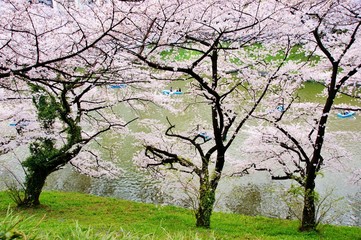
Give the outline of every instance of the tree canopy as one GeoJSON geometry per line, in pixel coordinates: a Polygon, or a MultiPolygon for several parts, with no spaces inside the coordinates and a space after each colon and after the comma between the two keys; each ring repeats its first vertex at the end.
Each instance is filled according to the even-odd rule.
{"type": "MultiPolygon", "coordinates": [[[[274,178],[296,180],[304,189],[304,205],[301,230],[316,229],[315,212],[315,180],[325,161],[323,153],[325,141],[331,141],[325,131],[336,96],[343,94],[359,99],[361,57],[358,52],[360,48],[360,1],[353,0],[271,1],[221,1],[215,0],[161,1],[155,0],[133,1],[101,1],[75,7],[59,4],[53,8],[40,4],[32,4],[17,0],[3,0],[0,4],[3,13],[0,19],[0,83],[1,101],[0,120],[3,125],[12,125],[13,129],[1,137],[0,154],[8,154],[21,145],[29,147],[29,155],[21,161],[26,171],[25,188],[25,199],[35,197],[25,205],[39,205],[38,197],[48,175],[68,163],[85,173],[99,176],[112,174],[113,165],[102,161],[98,152],[88,144],[97,140],[104,132],[113,131],[122,134],[133,120],[121,115],[116,109],[121,103],[130,108],[147,108],[151,102],[179,114],[196,105],[205,110],[196,114],[193,120],[180,128],[168,117],[165,125],[153,119],[142,119],[138,122],[149,129],[136,135],[144,145],[143,155],[138,155],[135,160],[152,169],[173,170],[189,174],[197,179],[196,224],[201,227],[209,227],[217,188],[226,164],[233,165],[235,174],[252,168],[269,171],[274,178]],[[257,124],[248,149],[257,154],[258,158],[240,163],[239,156],[232,158],[227,153],[239,135],[249,135],[244,130],[249,121],[257,124]],[[325,104],[318,105],[299,102],[297,93],[304,83],[313,80],[325,86],[325,104]],[[273,172],[276,164],[282,165],[283,173],[276,176],[273,172]],[[166,89],[175,82],[182,82],[182,89],[166,89]],[[254,148],[253,142],[261,142],[261,148],[254,148]]],[[[330,162],[340,157],[338,153],[330,156],[330,162]]],[[[352,110],[352,106],[337,106],[345,110],[352,110]]]]}

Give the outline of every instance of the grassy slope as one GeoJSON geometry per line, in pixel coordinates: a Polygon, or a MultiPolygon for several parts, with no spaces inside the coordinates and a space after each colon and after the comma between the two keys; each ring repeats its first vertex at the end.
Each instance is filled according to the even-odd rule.
{"type": "MultiPolygon", "coordinates": [[[[130,232],[135,239],[344,239],[361,239],[361,228],[354,227],[322,226],[320,233],[301,233],[297,231],[298,222],[294,221],[283,220],[260,217],[249,217],[235,214],[215,213],[212,218],[212,230],[194,228],[194,219],[192,211],[176,207],[137,203],[118,199],[100,197],[77,193],[49,192],[44,192],[41,199],[43,205],[36,209],[19,211],[15,210],[16,214],[23,216],[33,216],[32,220],[34,225],[43,218],[38,227],[43,234],[50,234],[68,236],[70,229],[75,227],[75,222],[78,221],[79,225],[84,228],[92,227],[96,232],[119,231],[130,232]]],[[[5,215],[9,204],[13,205],[10,199],[4,192],[0,192],[0,222],[5,215]]]]}

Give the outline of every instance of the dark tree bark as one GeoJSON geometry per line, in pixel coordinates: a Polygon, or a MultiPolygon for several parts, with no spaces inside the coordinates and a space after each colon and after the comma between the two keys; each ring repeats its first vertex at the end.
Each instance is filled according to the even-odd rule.
{"type": "MultiPolygon", "coordinates": [[[[291,172],[285,172],[285,176],[272,176],[272,179],[280,180],[291,179],[297,181],[303,189],[303,207],[301,223],[299,229],[302,231],[312,231],[316,230],[318,223],[316,209],[317,201],[315,188],[317,175],[321,168],[323,161],[322,151],[326,134],[326,129],[329,115],[333,106],[338,93],[342,93],[341,89],[345,82],[358,72],[361,65],[360,63],[354,64],[352,69],[344,73],[340,71],[342,59],[347,53],[355,41],[357,33],[361,25],[361,21],[356,22],[353,31],[350,31],[350,38],[349,42],[344,44],[343,54],[341,54],[337,60],[332,54],[332,49],[328,49],[326,44],[323,41],[323,34],[319,27],[324,20],[321,16],[317,16],[319,21],[319,26],[314,29],[312,33],[318,48],[322,51],[325,57],[330,64],[331,73],[330,78],[330,82],[327,86],[327,97],[322,110],[322,114],[319,119],[315,119],[317,126],[312,129],[309,135],[309,140],[312,144],[313,148],[309,155],[305,146],[300,143],[293,134],[280,126],[279,123],[284,114],[282,114],[280,119],[274,120],[263,119],[271,123],[287,137],[291,144],[284,142],[279,142],[280,146],[298,155],[300,164],[295,165],[297,171],[291,172]],[[311,139],[311,134],[316,134],[315,140],[311,139]],[[341,77],[338,75],[344,75],[341,77]]],[[[271,169],[260,169],[259,170],[272,172],[271,169]]]]}
{"type": "MultiPolygon", "coordinates": [[[[194,135],[187,133],[183,135],[171,132],[175,126],[169,122],[170,126],[164,135],[180,140],[176,144],[183,144],[195,150],[198,159],[187,159],[178,155],[187,156],[188,153],[176,153],[176,147],[166,147],[159,144],[147,145],[145,153],[147,157],[153,161],[148,167],[157,167],[162,166],[172,170],[185,172],[197,176],[199,185],[197,206],[195,210],[196,227],[210,228],[212,211],[215,203],[215,195],[226,161],[226,152],[233,143],[246,123],[259,106],[277,75],[282,63],[275,69],[270,70],[269,76],[263,76],[264,87],[252,86],[246,76],[233,76],[232,73],[242,72],[242,68],[255,72],[251,77],[260,75],[258,70],[263,69],[264,65],[252,62],[252,66],[229,66],[232,70],[225,66],[223,60],[238,54],[240,50],[260,41],[263,35],[263,30],[252,32],[261,21],[265,21],[272,15],[252,16],[248,14],[250,21],[245,20],[221,29],[213,25],[213,20],[205,21],[203,30],[197,27],[197,31],[189,31],[190,27],[185,20],[182,30],[173,32],[176,37],[169,38],[166,34],[168,27],[173,26],[174,22],[182,26],[182,20],[178,21],[179,15],[183,20],[181,6],[186,3],[177,2],[173,11],[162,11],[162,16],[153,16],[145,14],[147,20],[151,19],[147,28],[135,39],[140,39],[138,44],[135,48],[133,42],[127,43],[133,48],[127,48],[128,44],[120,41],[119,45],[137,58],[151,69],[150,73],[161,71],[172,73],[172,79],[192,79],[191,87],[197,91],[197,103],[210,105],[209,114],[212,126],[208,130],[213,134],[212,139],[206,139],[201,143],[194,135]],[[179,50],[197,53],[192,62],[185,65],[177,63],[167,59],[159,59],[160,50],[176,52],[179,50]],[[229,100],[238,96],[244,103],[245,109],[229,105],[229,100]],[[223,74],[229,74],[226,78],[223,74]]],[[[244,5],[240,2],[234,14],[242,18],[244,5]]],[[[201,20],[213,6],[203,9],[204,13],[199,15],[201,20]]],[[[254,2],[256,7],[260,6],[260,2],[254,2]]],[[[228,11],[234,11],[233,7],[228,11]]]]}
{"type": "Polygon", "coordinates": [[[195,214],[196,220],[196,225],[197,227],[210,228],[211,218],[215,201],[215,189],[213,189],[210,185],[208,178],[200,178],[199,199],[198,208],[195,214]]]}
{"type": "MultiPolygon", "coordinates": [[[[326,47],[322,41],[322,33],[319,32],[318,26],[313,32],[313,34],[318,46],[328,59],[332,67],[331,80],[328,89],[328,93],[327,97],[318,126],[316,139],[314,143],[314,149],[311,161],[307,163],[306,170],[306,180],[304,186],[304,205],[302,219],[300,229],[302,231],[307,231],[316,230],[317,226],[315,204],[315,181],[317,172],[319,171],[322,164],[322,156],[321,152],[323,147],[324,140],[326,133],[326,128],[328,120],[328,117],[333,105],[337,94],[346,81],[357,72],[357,67],[352,70],[342,78],[338,80],[339,69],[342,58],[342,55],[337,61],[326,47]]],[[[349,44],[344,50],[345,55],[349,46],[353,44],[355,37],[351,37],[349,44]]],[[[361,23],[360,21],[356,27],[352,36],[354,36],[358,30],[361,23]]]]}
{"type": "Polygon", "coordinates": [[[304,204],[302,214],[302,219],[300,229],[302,231],[306,231],[315,230],[316,226],[316,216],[315,195],[315,175],[316,171],[311,165],[310,170],[307,171],[307,175],[306,182],[304,188],[304,204]]]}
{"type": "MultiPolygon", "coordinates": [[[[74,97],[68,96],[77,86],[71,82],[68,84],[64,84],[62,89],[57,93],[53,88],[52,91],[47,91],[46,88],[36,85],[31,85],[35,95],[41,97],[34,97],[33,102],[37,110],[39,122],[42,124],[42,131],[50,133],[54,131],[53,124],[56,119],[62,122],[65,125],[61,132],[66,135],[61,147],[56,147],[56,139],[48,138],[38,138],[30,144],[30,155],[26,160],[21,163],[26,171],[26,177],[24,185],[25,196],[22,202],[18,203],[19,206],[26,207],[32,207],[40,204],[39,198],[46,180],[49,175],[68,163],[77,156],[85,145],[100,134],[109,130],[114,126],[119,126],[123,127],[132,121],[124,125],[109,122],[108,126],[99,129],[92,135],[85,137],[82,136],[82,130],[80,126],[80,121],[83,111],[87,111],[87,109],[83,109],[81,104],[82,98],[78,96],[74,97]]],[[[91,88],[85,88],[84,93],[91,88]]],[[[99,105],[97,110],[102,109],[99,105]]],[[[108,106],[102,107],[107,109],[108,106]]]]}
{"type": "Polygon", "coordinates": [[[33,207],[41,204],[39,198],[46,180],[49,175],[72,160],[80,151],[83,145],[79,145],[82,141],[86,142],[87,141],[81,138],[81,129],[67,116],[67,122],[73,126],[69,128],[68,142],[59,150],[55,148],[53,140],[47,139],[38,139],[36,143],[31,144],[30,149],[31,155],[22,164],[26,170],[26,177],[24,185],[24,190],[25,194],[22,202],[18,203],[18,206],[23,207],[33,207]]]}
{"type": "Polygon", "coordinates": [[[42,169],[37,169],[32,173],[27,175],[25,183],[25,195],[23,201],[18,204],[19,207],[33,207],[41,204],[39,198],[45,183],[45,181],[49,173],[48,173],[42,169]]]}

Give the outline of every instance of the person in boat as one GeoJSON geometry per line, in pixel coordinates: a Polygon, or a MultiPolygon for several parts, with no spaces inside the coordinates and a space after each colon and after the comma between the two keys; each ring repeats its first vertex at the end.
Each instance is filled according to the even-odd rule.
{"type": "Polygon", "coordinates": [[[182,92],[181,87],[180,89],[179,87],[178,92],[182,92]]]}
{"type": "Polygon", "coordinates": [[[199,138],[203,139],[204,143],[212,139],[212,136],[205,131],[204,130],[200,130],[200,125],[197,125],[196,130],[198,132],[194,139],[195,141],[198,137],[199,138]]]}
{"type": "Polygon", "coordinates": [[[208,134],[207,132],[202,132],[198,133],[198,134],[196,138],[198,137],[202,138],[204,142],[206,142],[210,140],[211,140],[211,138],[208,134]]]}
{"type": "Polygon", "coordinates": [[[173,90],[171,86],[170,88],[170,92],[173,92],[173,90]]]}
{"type": "Polygon", "coordinates": [[[285,110],[284,105],[282,104],[277,104],[279,105],[275,108],[280,112],[284,112],[285,110]]]}
{"type": "Polygon", "coordinates": [[[28,126],[30,121],[26,119],[23,118],[17,122],[15,126],[15,128],[18,134],[22,135],[23,131],[26,126],[28,126]]]}

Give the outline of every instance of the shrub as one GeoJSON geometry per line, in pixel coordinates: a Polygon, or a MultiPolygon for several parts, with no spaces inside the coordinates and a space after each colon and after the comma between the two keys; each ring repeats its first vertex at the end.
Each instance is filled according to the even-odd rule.
{"type": "Polygon", "coordinates": [[[9,207],[6,214],[6,215],[2,221],[0,223],[0,240],[21,239],[32,240],[37,239],[36,237],[37,233],[36,228],[38,224],[35,224],[35,227],[33,221],[31,221],[31,217],[26,218],[22,218],[13,214],[9,207]]]}

